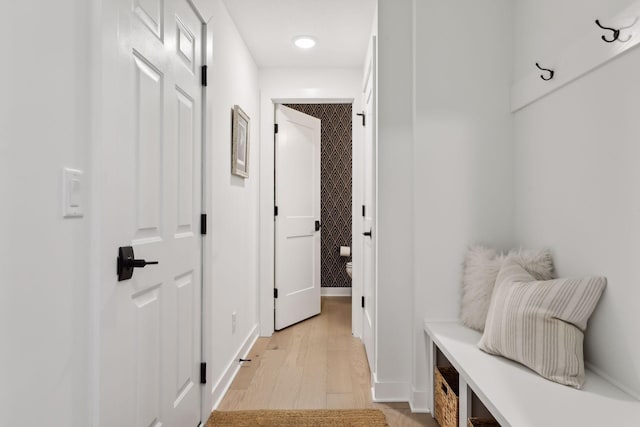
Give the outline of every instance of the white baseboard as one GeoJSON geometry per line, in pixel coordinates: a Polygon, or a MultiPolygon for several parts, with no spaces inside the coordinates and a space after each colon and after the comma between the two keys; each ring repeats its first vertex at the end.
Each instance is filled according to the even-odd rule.
{"type": "Polygon", "coordinates": [[[232,382],[241,366],[239,362],[239,358],[245,358],[248,354],[258,338],[258,325],[255,325],[239,349],[234,357],[228,365],[223,374],[215,385],[211,388],[212,400],[214,403],[211,411],[214,411],[218,407],[232,382]]]}
{"type": "Polygon", "coordinates": [[[609,375],[589,362],[585,362],[585,367],[612,384],[618,388],[631,396],[637,400],[640,400],[640,392],[634,390],[617,380],[613,378],[609,375]]]}
{"type": "Polygon", "coordinates": [[[409,403],[412,413],[430,413],[429,402],[429,395],[428,391],[417,390],[412,387],[410,395],[409,403]]]}
{"type": "Polygon", "coordinates": [[[350,287],[321,287],[321,296],[339,296],[350,297],[352,294],[352,288],[350,287]]]}
{"type": "Polygon", "coordinates": [[[382,382],[377,380],[376,374],[372,374],[372,400],[375,402],[409,402],[409,384],[405,382],[382,382]]]}

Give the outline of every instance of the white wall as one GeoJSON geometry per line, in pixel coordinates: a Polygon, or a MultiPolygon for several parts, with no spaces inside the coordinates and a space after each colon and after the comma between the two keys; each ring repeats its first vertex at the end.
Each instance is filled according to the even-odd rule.
{"type": "MultiPolygon", "coordinates": [[[[524,246],[553,248],[558,273],[562,276],[605,275],[608,279],[608,285],[600,304],[590,322],[585,341],[586,360],[640,396],[640,345],[637,329],[639,323],[640,275],[636,267],[640,253],[637,237],[640,233],[638,185],[640,181],[639,107],[640,89],[636,80],[640,70],[640,51],[635,49],[515,114],[515,160],[516,180],[515,197],[517,242],[524,246]]],[[[540,54],[557,54],[577,36],[589,31],[595,18],[606,19],[634,2],[630,0],[588,1],[519,0],[516,9],[516,77],[522,76],[540,54]]]]}
{"type": "Polygon", "coordinates": [[[259,106],[258,69],[246,46],[221,0],[208,2],[212,17],[208,24],[208,59],[209,71],[207,93],[207,114],[210,121],[207,131],[207,170],[205,195],[208,217],[208,232],[205,245],[205,301],[206,307],[205,330],[206,360],[208,364],[208,394],[205,398],[205,407],[211,408],[221,396],[230,376],[239,365],[237,359],[257,335],[258,309],[259,183],[260,175],[259,151],[260,147],[259,134],[260,111],[259,106]],[[249,179],[231,175],[231,114],[235,104],[239,105],[251,118],[250,139],[249,179]],[[232,312],[237,314],[237,330],[232,334],[232,312]]]}
{"type": "Polygon", "coordinates": [[[426,409],[425,393],[428,389],[427,357],[423,321],[425,317],[435,320],[458,319],[462,260],[468,244],[480,242],[506,250],[512,245],[513,226],[512,121],[509,106],[512,60],[512,6],[510,0],[461,0],[450,2],[428,0],[416,2],[416,112],[415,145],[413,153],[415,174],[415,259],[414,374],[415,409],[426,409]]]}
{"type": "Polygon", "coordinates": [[[378,1],[378,99],[377,204],[377,281],[376,336],[377,358],[374,385],[375,398],[382,400],[408,400],[411,373],[413,290],[413,190],[413,111],[414,107],[413,30],[413,4],[411,0],[395,2],[378,1]]]}
{"type": "MultiPolygon", "coordinates": [[[[274,200],[274,137],[273,133],[274,117],[274,102],[353,102],[353,124],[359,124],[361,119],[355,114],[362,110],[362,81],[363,77],[361,69],[339,69],[268,68],[260,70],[261,137],[260,148],[261,177],[260,184],[260,336],[270,336],[274,330],[274,303],[273,299],[274,277],[274,220],[273,216],[274,200]]],[[[361,126],[354,126],[353,139],[354,166],[353,177],[353,206],[362,206],[362,192],[361,181],[362,171],[360,161],[363,135],[361,126]]],[[[357,266],[361,256],[356,250],[361,244],[361,216],[356,214],[353,219],[353,263],[357,266]]],[[[360,336],[361,309],[359,304],[354,304],[353,310],[354,320],[353,329],[355,335],[360,336]]],[[[354,298],[358,298],[361,293],[361,278],[356,270],[352,282],[352,293],[354,298]]]]}
{"type": "Polygon", "coordinates": [[[90,55],[92,3],[84,0],[63,0],[55,2],[11,2],[3,8],[4,23],[0,29],[3,63],[0,69],[0,198],[2,205],[0,212],[0,369],[0,426],[25,426],[40,422],[55,427],[79,427],[91,424],[89,304],[92,287],[89,281],[89,198],[87,192],[90,183],[91,111],[90,55]],[[62,167],[78,168],[84,171],[85,217],[80,219],[62,219],[62,167]]]}

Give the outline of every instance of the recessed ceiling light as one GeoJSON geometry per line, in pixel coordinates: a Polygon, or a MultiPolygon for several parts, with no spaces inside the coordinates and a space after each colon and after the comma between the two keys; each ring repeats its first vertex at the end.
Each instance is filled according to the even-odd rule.
{"type": "Polygon", "coordinates": [[[307,36],[296,36],[293,41],[296,46],[302,49],[309,49],[315,46],[316,45],[316,41],[313,37],[307,36]]]}

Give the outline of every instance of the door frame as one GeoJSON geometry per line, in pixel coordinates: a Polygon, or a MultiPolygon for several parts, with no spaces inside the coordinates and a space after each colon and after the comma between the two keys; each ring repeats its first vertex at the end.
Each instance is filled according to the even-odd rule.
{"type": "MultiPolygon", "coordinates": [[[[116,252],[105,253],[101,246],[103,231],[102,196],[104,183],[101,178],[101,173],[106,166],[101,152],[109,143],[110,134],[104,127],[103,115],[104,67],[104,57],[108,58],[115,44],[114,33],[108,26],[116,24],[115,17],[95,12],[92,17],[91,26],[92,43],[91,69],[92,113],[91,134],[92,138],[90,159],[91,163],[89,210],[91,243],[90,248],[90,272],[91,283],[95,285],[90,292],[89,310],[90,314],[88,328],[91,334],[90,344],[88,350],[90,362],[89,366],[90,372],[88,390],[89,405],[92,420],[95,425],[100,425],[101,398],[100,393],[101,373],[101,360],[104,356],[101,347],[102,335],[101,313],[105,298],[101,284],[105,275],[102,266],[104,257],[114,258],[115,265],[116,252]]],[[[201,213],[211,212],[212,202],[207,196],[209,188],[207,182],[211,179],[212,161],[207,155],[211,150],[212,121],[209,115],[214,96],[206,87],[201,85],[201,149],[196,158],[201,164],[201,213]]],[[[211,245],[210,235],[201,235],[201,252],[199,261],[201,270],[200,285],[201,298],[200,329],[201,360],[205,362],[211,359],[210,351],[210,330],[207,326],[210,316],[206,300],[212,284],[210,263],[206,262],[211,245]]],[[[210,66],[213,62],[213,54],[210,49],[213,35],[209,23],[213,15],[212,7],[203,0],[186,0],[193,9],[201,24],[201,51],[202,65],[210,66]]],[[[210,391],[210,385],[198,384],[200,392],[200,415],[202,426],[208,420],[213,406],[213,399],[210,391]]],[[[113,281],[117,280],[114,266],[113,281]]]]}
{"type": "MultiPolygon", "coordinates": [[[[201,214],[205,215],[205,227],[213,207],[208,183],[212,181],[213,160],[207,154],[212,151],[211,146],[213,142],[209,136],[213,134],[212,125],[212,120],[209,114],[212,110],[213,94],[206,85],[201,85],[202,94],[201,131],[202,136],[201,149],[201,214]]],[[[212,238],[210,234],[201,234],[201,302],[201,363],[208,363],[212,358],[210,351],[212,346],[210,342],[212,322],[208,296],[211,292],[213,281],[211,263],[206,261],[209,259],[208,254],[212,253],[212,238]]],[[[212,38],[213,36],[207,15],[202,14],[205,6],[199,7],[201,2],[189,0],[196,11],[201,10],[200,15],[202,22],[202,64],[211,70],[213,62],[213,53],[210,48],[213,44],[212,38]]],[[[213,409],[213,396],[211,392],[211,383],[207,382],[205,368],[205,384],[200,383],[201,397],[201,425],[206,424],[213,409]]]]}
{"type": "MultiPolygon", "coordinates": [[[[379,205],[377,197],[378,185],[378,154],[377,115],[378,111],[377,90],[377,36],[373,35],[367,51],[364,68],[364,78],[362,84],[363,99],[362,104],[366,116],[367,106],[366,107],[368,88],[371,94],[373,105],[372,118],[369,118],[368,123],[372,128],[372,151],[373,149],[372,177],[367,177],[365,164],[368,160],[366,154],[366,127],[364,131],[362,150],[362,191],[364,200],[366,191],[366,179],[372,178],[373,200],[369,202],[373,204],[373,223],[369,231],[373,233],[369,242],[372,246],[372,283],[374,299],[372,326],[373,339],[372,348],[366,350],[370,366],[372,385],[377,375],[378,345],[377,333],[378,293],[378,233],[377,222],[379,205]]],[[[365,239],[362,239],[363,262],[360,267],[363,277],[362,286],[364,295],[364,273],[365,269],[364,256],[365,239]]],[[[366,310],[363,309],[362,315],[363,339],[366,348],[366,343],[364,337],[366,310]]],[[[366,222],[363,217],[363,229],[366,222]]],[[[366,207],[371,210],[371,205],[366,207]]]]}
{"type": "MultiPolygon", "coordinates": [[[[314,104],[347,103],[352,104],[352,231],[352,248],[362,248],[362,234],[354,231],[362,229],[362,218],[359,214],[362,203],[362,173],[364,128],[359,126],[361,118],[356,115],[360,110],[362,97],[359,88],[354,88],[354,91],[332,91],[328,96],[308,97],[308,89],[282,89],[270,94],[268,90],[261,94],[261,115],[260,132],[261,136],[260,155],[260,246],[259,254],[260,262],[259,306],[260,336],[267,337],[271,336],[275,330],[274,312],[275,308],[273,290],[275,286],[275,220],[274,216],[275,162],[275,140],[274,129],[276,104],[314,104]]],[[[363,290],[361,272],[362,257],[361,250],[356,250],[353,257],[352,300],[352,334],[357,337],[362,337],[362,310],[360,301],[363,290]]]]}

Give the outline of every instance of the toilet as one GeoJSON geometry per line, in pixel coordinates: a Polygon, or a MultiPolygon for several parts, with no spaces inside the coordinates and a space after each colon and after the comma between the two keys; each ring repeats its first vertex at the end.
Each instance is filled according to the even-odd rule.
{"type": "Polygon", "coordinates": [[[346,267],[347,275],[348,273],[349,277],[352,277],[352,262],[347,262],[346,267]]]}

